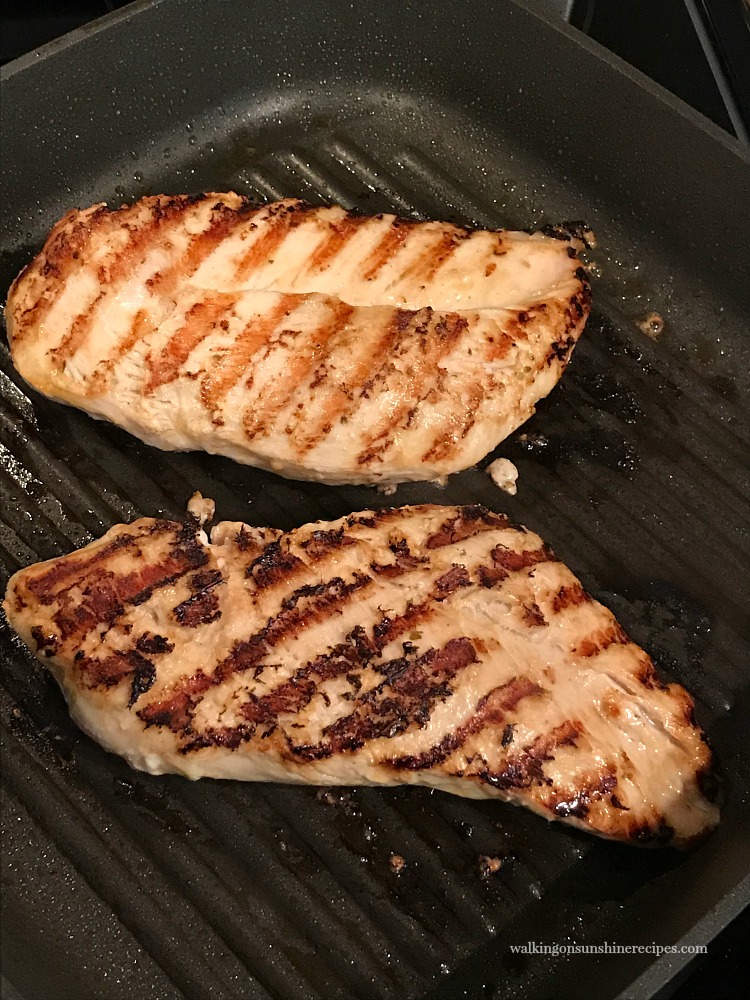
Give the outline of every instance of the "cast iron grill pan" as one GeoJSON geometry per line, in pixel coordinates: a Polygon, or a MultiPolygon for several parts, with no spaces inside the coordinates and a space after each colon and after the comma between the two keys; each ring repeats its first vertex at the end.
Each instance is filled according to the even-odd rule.
{"type": "Polygon", "coordinates": [[[510,943],[545,942],[697,943],[709,940],[748,899],[748,751],[740,720],[747,719],[748,344],[743,320],[750,298],[740,239],[749,172],[736,145],[572,33],[517,3],[414,4],[292,5],[164,0],[138,5],[10,67],[4,84],[3,289],[41,244],[50,225],[72,205],[128,200],[146,193],[234,189],[263,201],[284,196],[474,225],[526,227],[583,216],[597,229],[595,311],[565,378],[532,420],[497,450],[520,468],[519,494],[509,499],[478,468],[451,478],[446,488],[410,483],[386,499],[371,489],[296,483],[210,456],[160,453],[108,425],[42,399],[20,381],[0,341],[0,587],[19,566],[59,555],[138,515],[179,517],[195,488],[217,500],[217,517],[285,528],[375,505],[483,502],[538,531],[664,670],[692,690],[727,777],[723,826],[706,845],[686,856],[606,844],[498,803],[474,802],[414,789],[328,789],[187,780],[138,774],[77,732],[54,684],[3,623],[0,639],[4,785],[3,972],[20,997],[342,998],[649,996],[689,959],[642,956],[528,959],[510,954],[510,943]],[[665,332],[653,343],[635,324],[654,309],[665,318],[665,332]],[[482,878],[484,856],[502,859],[499,872],[482,878]],[[404,870],[394,874],[391,855],[404,857],[404,870]]]}

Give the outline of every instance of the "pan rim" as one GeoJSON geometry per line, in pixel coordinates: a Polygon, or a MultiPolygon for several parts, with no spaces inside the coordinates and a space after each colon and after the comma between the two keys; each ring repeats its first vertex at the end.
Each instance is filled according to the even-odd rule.
{"type": "MultiPolygon", "coordinates": [[[[675,114],[685,119],[750,167],[750,150],[737,139],[678,97],[593,39],[541,6],[541,0],[504,0],[509,4],[544,22],[549,27],[586,51],[599,62],[607,65],[658,100],[675,114]]],[[[0,82],[7,83],[19,73],[29,69],[43,61],[83,42],[88,38],[107,30],[123,21],[129,20],[168,2],[178,4],[181,0],[134,0],[126,6],[101,17],[11,61],[0,69],[0,82]]],[[[477,5],[487,0],[470,0],[477,5]]],[[[399,4],[405,0],[396,0],[399,4]]]]}

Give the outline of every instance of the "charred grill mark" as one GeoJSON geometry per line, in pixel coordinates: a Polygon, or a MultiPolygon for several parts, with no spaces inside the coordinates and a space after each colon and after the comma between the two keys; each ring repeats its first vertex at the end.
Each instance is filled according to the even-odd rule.
{"type": "Polygon", "coordinates": [[[289,610],[297,606],[301,599],[311,597],[316,597],[327,592],[331,586],[338,586],[342,581],[342,577],[336,577],[329,581],[316,584],[312,584],[304,585],[298,588],[290,595],[283,599],[281,606],[283,610],[289,610]]]}
{"type": "Polygon", "coordinates": [[[283,374],[261,391],[260,396],[247,410],[243,419],[243,427],[247,440],[251,440],[259,434],[265,433],[271,423],[294,399],[301,392],[307,394],[309,390],[307,383],[315,367],[325,362],[331,340],[342,333],[355,308],[336,299],[328,299],[329,318],[308,335],[309,339],[305,348],[291,352],[283,374]]]}
{"type": "Polygon", "coordinates": [[[55,359],[58,364],[70,359],[84,343],[90,332],[94,316],[98,307],[107,295],[106,290],[102,290],[98,294],[82,313],[77,314],[71,325],[69,332],[65,335],[59,345],[48,352],[55,359]]]}
{"type": "Polygon", "coordinates": [[[362,278],[367,281],[373,280],[386,263],[402,248],[414,229],[416,224],[405,220],[395,219],[368,256],[362,263],[362,278]]]}
{"type": "Polygon", "coordinates": [[[392,618],[387,615],[383,616],[379,622],[375,624],[373,631],[373,638],[376,648],[382,649],[400,635],[415,628],[419,624],[433,616],[435,612],[434,606],[429,601],[419,604],[410,604],[402,615],[392,618]]]}
{"type": "Polygon", "coordinates": [[[186,213],[205,200],[205,195],[176,195],[172,196],[159,196],[126,206],[112,213],[111,221],[119,228],[128,229],[128,241],[126,247],[106,262],[108,284],[118,286],[130,277],[135,269],[145,260],[148,251],[159,245],[169,250],[172,232],[184,225],[186,213]],[[129,226],[128,219],[133,216],[133,224],[129,226]]]}
{"type": "Polygon", "coordinates": [[[527,606],[524,606],[523,617],[524,622],[531,626],[547,626],[548,623],[544,615],[536,602],[533,602],[527,606]]]}
{"type": "Polygon", "coordinates": [[[185,627],[194,628],[204,624],[209,624],[221,618],[218,595],[214,592],[214,588],[225,582],[220,570],[210,570],[196,573],[190,582],[192,593],[191,597],[182,602],[174,608],[173,615],[179,624],[185,627]]]}
{"type": "Polygon", "coordinates": [[[43,653],[46,658],[54,656],[58,651],[60,647],[60,640],[56,635],[49,633],[45,633],[41,626],[36,625],[31,628],[31,635],[36,645],[37,653],[43,653]]]}
{"type": "MultiPolygon", "coordinates": [[[[241,710],[244,717],[254,726],[274,720],[281,715],[298,713],[311,701],[318,689],[318,680],[299,671],[292,679],[276,687],[271,694],[260,698],[251,695],[249,701],[242,706],[241,710]]],[[[348,664],[344,669],[349,669],[348,664]]]]}
{"type": "MultiPolygon", "coordinates": [[[[582,242],[585,247],[589,248],[593,245],[590,241],[593,235],[590,228],[584,220],[576,220],[555,224],[547,224],[541,227],[541,232],[545,235],[554,239],[570,242],[572,240],[578,240],[582,242]]],[[[574,246],[567,249],[571,249],[575,250],[574,246]]]]}
{"type": "Polygon", "coordinates": [[[246,526],[242,525],[236,535],[234,540],[238,550],[243,553],[253,552],[259,555],[262,550],[263,545],[254,534],[247,530],[246,526]]]}
{"type": "MultiPolygon", "coordinates": [[[[54,274],[59,281],[58,294],[66,287],[66,280],[77,267],[81,254],[95,231],[112,232],[117,229],[128,229],[127,225],[123,226],[123,220],[134,216],[138,219],[139,209],[135,204],[112,213],[102,205],[86,218],[76,220],[77,213],[73,211],[61,221],[59,231],[53,234],[43,252],[44,260],[41,266],[41,273],[46,277],[54,274]]],[[[104,266],[110,291],[101,291],[85,310],[76,316],[69,331],[61,341],[50,353],[59,362],[69,359],[83,344],[90,333],[92,322],[98,306],[111,291],[111,284],[121,278],[124,272],[129,273],[140,259],[133,259],[140,244],[140,227],[134,226],[128,232],[125,247],[117,249],[117,256],[110,255],[104,266]]],[[[54,303],[57,296],[43,298],[24,315],[24,322],[28,323],[32,319],[38,325],[54,303]]]]}
{"type": "Polygon", "coordinates": [[[313,559],[317,560],[340,548],[356,544],[356,539],[346,535],[343,527],[330,530],[315,530],[309,538],[299,544],[304,549],[307,555],[313,559]]]}
{"type": "Polygon", "coordinates": [[[217,569],[201,570],[194,575],[188,583],[193,595],[198,595],[206,590],[214,587],[218,584],[223,582],[223,577],[221,571],[217,569]]]}
{"type": "Polygon", "coordinates": [[[167,653],[171,653],[174,649],[174,644],[164,636],[157,634],[144,633],[136,640],[135,647],[139,652],[149,655],[155,655],[167,653]]]}
{"type": "MultiPolygon", "coordinates": [[[[64,642],[76,635],[80,640],[98,625],[111,626],[117,618],[124,614],[125,609],[116,586],[114,574],[102,570],[91,577],[89,585],[83,590],[79,599],[70,599],[67,594],[60,598],[60,606],[52,617],[59,631],[61,641],[64,642]]],[[[136,585],[140,592],[140,579],[136,585]]]]}
{"type": "Polygon", "coordinates": [[[358,689],[361,683],[352,671],[364,667],[372,654],[368,652],[363,659],[354,637],[350,635],[345,643],[338,644],[330,653],[321,655],[297,670],[289,680],[274,688],[271,693],[259,698],[251,694],[249,700],[241,708],[243,716],[254,726],[277,722],[279,715],[296,715],[311,701],[324,681],[343,675],[355,678],[349,682],[358,689]]]}
{"type": "Polygon", "coordinates": [[[418,313],[409,310],[395,309],[390,312],[386,323],[378,335],[372,338],[372,342],[364,342],[358,360],[354,360],[345,382],[327,385],[327,393],[319,403],[319,412],[310,425],[305,425],[295,436],[295,444],[299,454],[303,455],[319,444],[332,431],[333,427],[349,420],[361,404],[361,399],[367,399],[375,386],[386,378],[393,357],[402,342],[410,333],[412,325],[417,325],[418,313]],[[373,363],[381,365],[373,374],[373,363]]]}
{"type": "MultiPolygon", "coordinates": [[[[386,420],[380,422],[375,431],[366,438],[368,444],[357,456],[357,462],[360,466],[383,461],[383,456],[393,444],[394,436],[398,428],[403,426],[407,427],[412,424],[419,406],[430,390],[418,397],[417,403],[404,402],[393,412],[389,414],[386,420]]],[[[380,391],[387,391],[387,374],[379,387],[380,391]]],[[[406,393],[404,398],[411,399],[411,393],[406,393]]],[[[422,381],[417,379],[414,384],[422,381]]],[[[438,372],[435,377],[440,377],[438,372]]]]}
{"type": "Polygon", "coordinates": [[[382,526],[393,520],[400,521],[403,517],[403,510],[396,508],[387,508],[376,511],[369,512],[359,515],[351,515],[345,520],[346,527],[351,528],[361,526],[372,529],[382,526]]]}
{"type": "Polygon", "coordinates": [[[476,422],[487,394],[487,381],[476,380],[470,386],[466,394],[462,397],[463,413],[459,423],[451,427],[450,431],[446,428],[441,429],[435,438],[434,442],[421,458],[425,462],[446,460],[455,452],[476,422]]]}
{"type": "Polygon", "coordinates": [[[233,207],[221,201],[216,201],[212,207],[212,215],[208,226],[201,232],[192,236],[184,259],[184,273],[191,277],[200,265],[224,238],[233,232],[239,224],[244,223],[248,215],[258,212],[262,209],[248,197],[240,196],[239,204],[233,207]]]}
{"type": "Polygon", "coordinates": [[[290,552],[286,546],[282,547],[282,540],[277,540],[268,544],[261,553],[246,569],[245,576],[253,579],[257,588],[261,590],[278,583],[290,576],[302,565],[302,561],[290,552]]]}
{"type": "Polygon", "coordinates": [[[433,397],[446,373],[438,363],[449,354],[468,328],[467,318],[456,313],[445,313],[435,322],[430,308],[427,330],[416,328],[415,333],[420,333],[420,356],[413,366],[410,378],[412,388],[405,395],[405,401],[386,417],[366,439],[365,446],[357,457],[357,463],[363,465],[382,460],[382,456],[391,446],[398,427],[408,426],[412,423],[421,404],[426,400],[433,397]]]}
{"type": "Polygon", "coordinates": [[[166,557],[161,562],[147,563],[140,569],[118,575],[95,565],[92,573],[74,580],[65,592],[56,594],[59,606],[53,617],[63,642],[75,636],[78,641],[98,626],[103,625],[109,628],[125,611],[127,605],[137,606],[149,599],[156,590],[169,586],[187,573],[205,564],[209,555],[192,534],[186,537],[181,531],[166,557]]]}
{"type": "Polygon", "coordinates": [[[470,575],[464,566],[455,566],[438,579],[428,600],[418,604],[409,604],[403,614],[392,618],[385,614],[373,629],[373,641],[377,649],[381,650],[401,634],[412,630],[436,613],[436,605],[447,599],[451,594],[464,587],[471,585],[470,575]]]}
{"type": "Polygon", "coordinates": [[[219,360],[205,375],[201,383],[201,399],[206,409],[213,414],[217,411],[221,402],[247,372],[252,360],[262,349],[267,348],[273,335],[283,320],[289,316],[299,301],[299,297],[294,294],[282,295],[276,304],[265,315],[253,317],[219,360]]]}
{"type": "Polygon", "coordinates": [[[389,542],[389,548],[396,557],[398,561],[410,567],[427,561],[427,557],[416,557],[411,553],[407,538],[400,538],[389,542]]]}
{"type": "MultiPolygon", "coordinates": [[[[357,456],[357,465],[368,465],[373,462],[382,461],[384,455],[392,445],[397,429],[411,425],[421,404],[426,400],[434,397],[445,376],[445,370],[440,367],[440,361],[447,356],[468,328],[468,320],[457,313],[447,313],[433,324],[433,315],[429,316],[430,329],[426,331],[416,328],[414,333],[420,335],[419,354],[412,367],[410,390],[404,394],[404,402],[386,417],[366,439],[364,448],[357,456]]],[[[387,388],[387,375],[380,388],[387,388]]]]}
{"type": "Polygon", "coordinates": [[[435,589],[438,595],[436,599],[441,600],[453,593],[460,588],[470,586],[472,582],[465,565],[453,564],[452,568],[435,581],[435,589]]]}
{"type": "Polygon", "coordinates": [[[529,788],[535,785],[551,785],[551,780],[544,775],[543,764],[554,759],[551,751],[564,746],[575,746],[583,730],[581,722],[567,720],[549,732],[538,736],[534,741],[508,757],[503,767],[498,772],[484,768],[477,774],[480,779],[493,787],[503,790],[529,788]]]}
{"type": "MultiPolygon", "coordinates": [[[[635,677],[642,685],[649,689],[656,689],[664,691],[668,690],[668,686],[662,682],[657,673],[653,663],[650,658],[644,653],[635,677]]],[[[620,628],[620,630],[624,638],[622,640],[616,639],[614,641],[630,642],[628,638],[620,628]]],[[[685,705],[692,705],[692,698],[685,705]]]]}
{"type": "Polygon", "coordinates": [[[437,236],[437,240],[433,243],[426,242],[421,251],[417,256],[402,273],[399,278],[399,283],[408,281],[414,284],[421,283],[425,285],[432,280],[456,249],[470,234],[459,230],[447,230],[441,229],[437,236]]]}
{"type": "Polygon", "coordinates": [[[82,578],[92,570],[106,563],[118,550],[135,546],[147,535],[156,535],[168,532],[176,533],[183,527],[176,522],[162,521],[152,521],[146,531],[123,532],[88,556],[84,557],[69,557],[56,561],[42,572],[32,577],[26,585],[30,591],[42,605],[49,605],[55,600],[62,585],[82,578]]]}
{"type": "MultiPolygon", "coordinates": [[[[193,276],[200,266],[225,238],[229,236],[244,221],[248,213],[260,210],[251,200],[243,197],[236,208],[219,201],[212,206],[210,219],[205,229],[190,236],[187,248],[178,256],[173,265],[153,278],[150,283],[152,290],[167,294],[173,291],[178,282],[183,282],[193,276]]],[[[200,200],[208,200],[204,195],[200,200]]]]}
{"type": "Polygon", "coordinates": [[[81,649],[75,654],[74,662],[80,673],[82,679],[88,687],[93,689],[102,687],[106,689],[116,686],[125,678],[132,677],[131,695],[128,707],[132,706],[137,697],[151,687],[155,678],[155,665],[135,649],[129,650],[117,650],[99,659],[86,655],[81,649]]]}
{"type": "Polygon", "coordinates": [[[427,557],[417,557],[411,553],[407,540],[405,538],[390,543],[389,547],[396,560],[390,564],[380,564],[376,562],[371,562],[370,567],[377,574],[387,578],[399,576],[428,562],[427,557]]]}
{"type": "MultiPolygon", "coordinates": [[[[442,763],[463,746],[473,736],[490,726],[498,726],[508,714],[515,711],[519,703],[526,698],[542,694],[544,690],[527,677],[516,677],[506,683],[495,688],[480,699],[472,716],[455,730],[443,737],[441,741],[423,753],[390,759],[385,763],[397,770],[424,770],[432,768],[442,763]]],[[[506,725],[501,741],[501,746],[508,746],[513,740],[513,725],[506,725]]]]}
{"type": "MultiPolygon", "coordinates": [[[[94,214],[84,226],[86,238],[73,240],[77,248],[70,253],[66,270],[71,270],[94,229],[102,229],[106,232],[118,231],[127,233],[125,245],[117,247],[100,266],[100,279],[106,288],[87,309],[76,317],[68,334],[52,353],[58,361],[63,361],[73,356],[89,336],[98,306],[110,298],[144,260],[147,252],[157,240],[167,241],[171,230],[183,225],[186,210],[205,199],[204,195],[194,196],[161,196],[110,212],[104,208],[94,214]]],[[[102,371],[105,379],[112,366],[124,352],[123,348],[102,371]]],[[[125,339],[132,347],[139,337],[132,329],[125,339]]],[[[174,265],[174,270],[184,277],[183,260],[174,265]]]]}
{"type": "Polygon", "coordinates": [[[378,669],[386,674],[386,679],[374,688],[364,694],[353,712],[323,729],[325,740],[316,745],[296,745],[290,742],[290,751],[302,761],[320,760],[337,753],[355,751],[371,740],[393,737],[416,727],[422,728],[429,719],[435,704],[449,697],[452,693],[450,682],[458,673],[476,660],[476,654],[470,639],[464,637],[452,639],[440,650],[432,649],[414,659],[403,657],[380,665],[378,669]]]}
{"type": "Polygon", "coordinates": [[[134,346],[153,332],[155,328],[147,312],[141,308],[135,315],[129,331],[120,341],[108,357],[99,362],[94,372],[84,387],[87,395],[101,394],[106,390],[115,366],[134,346]]]}
{"type": "Polygon", "coordinates": [[[373,560],[370,564],[370,570],[376,575],[388,579],[394,579],[402,575],[410,568],[402,565],[398,561],[388,564],[381,564],[373,560]]]}
{"type": "MultiPolygon", "coordinates": [[[[54,276],[62,280],[79,258],[93,231],[110,221],[111,214],[103,204],[88,213],[81,213],[75,209],[68,212],[54,227],[40,256],[26,268],[26,272],[37,266],[42,276],[47,277],[54,276]]],[[[54,300],[40,300],[23,315],[28,318],[32,317],[38,323],[54,300]]]]}
{"type": "MultiPolygon", "coordinates": [[[[403,665],[403,658],[381,664],[376,661],[384,648],[400,635],[410,632],[434,613],[437,604],[459,589],[471,584],[470,574],[465,566],[455,566],[436,581],[429,600],[419,605],[409,605],[403,614],[392,618],[385,614],[374,626],[371,638],[360,625],[349,634],[344,644],[300,668],[291,679],[262,699],[252,700],[243,712],[248,722],[269,724],[279,712],[291,713],[302,709],[317,692],[316,676],[321,680],[370,665],[381,673],[391,671],[396,663],[403,665]]],[[[358,574],[348,584],[339,576],[325,582],[300,586],[282,602],[281,612],[269,620],[261,632],[238,644],[212,675],[214,684],[222,683],[235,673],[251,669],[262,671],[265,658],[277,642],[335,611],[357,591],[374,583],[371,577],[358,574]]],[[[342,528],[318,531],[299,546],[318,559],[353,541],[342,528]]],[[[278,552],[273,544],[267,547],[263,570],[271,573],[270,579],[277,582],[297,566],[285,565],[284,553],[278,552]]],[[[404,562],[404,572],[421,564],[422,560],[412,555],[406,538],[392,541],[390,547],[397,559],[404,562]]],[[[192,712],[192,698],[190,706],[179,701],[177,716],[181,719],[192,712]]],[[[417,651],[409,642],[404,647],[405,657],[417,651]]],[[[189,749],[200,749],[202,742],[191,742],[189,749]]],[[[392,512],[382,512],[383,520],[392,512]]],[[[353,698],[360,685],[356,684],[353,698]]]]}
{"type": "Polygon", "coordinates": [[[295,204],[278,204],[264,210],[266,218],[258,218],[257,225],[264,227],[263,232],[252,243],[250,247],[237,263],[235,269],[235,281],[240,281],[250,276],[253,271],[270,262],[274,253],[278,250],[292,229],[303,222],[310,214],[309,210],[298,212],[295,204]]]}
{"type": "Polygon", "coordinates": [[[575,655],[588,658],[598,654],[614,644],[625,644],[629,642],[629,638],[617,623],[613,622],[609,628],[600,630],[578,644],[573,651],[575,655]]]}
{"type": "Polygon", "coordinates": [[[663,818],[659,818],[652,825],[646,822],[642,823],[633,823],[628,832],[628,839],[643,844],[665,845],[671,842],[674,838],[675,831],[673,827],[667,823],[663,818]]]}
{"type": "Polygon", "coordinates": [[[244,742],[249,741],[255,734],[255,729],[251,726],[240,725],[233,727],[209,727],[196,736],[191,737],[189,741],[181,746],[178,752],[182,755],[201,749],[213,746],[234,751],[244,742]]]}
{"type": "Polygon", "coordinates": [[[103,687],[108,688],[118,684],[123,678],[132,674],[134,669],[127,654],[119,651],[109,655],[102,659],[89,658],[79,650],[75,657],[82,677],[90,687],[103,687]]]}
{"type": "Polygon", "coordinates": [[[196,538],[193,532],[186,532],[173,547],[167,560],[162,567],[156,566],[152,575],[130,574],[123,578],[124,589],[117,588],[122,601],[138,606],[151,598],[156,590],[172,584],[191,570],[204,566],[209,560],[208,552],[196,538]]]}
{"type": "Polygon", "coordinates": [[[361,398],[368,399],[375,388],[383,383],[392,369],[393,358],[404,350],[404,343],[411,336],[425,333],[432,316],[432,309],[428,308],[417,311],[401,309],[394,309],[391,320],[386,329],[386,333],[381,350],[384,360],[379,369],[362,384],[357,400],[361,398]]]}
{"type": "Polygon", "coordinates": [[[572,318],[573,323],[576,325],[585,317],[590,307],[591,301],[591,293],[589,281],[585,271],[583,271],[583,277],[581,277],[582,269],[578,268],[576,275],[582,283],[581,288],[570,298],[570,311],[568,315],[572,318]]]}
{"type": "Polygon", "coordinates": [[[328,268],[336,257],[341,253],[350,239],[365,225],[370,221],[363,217],[347,214],[344,218],[327,224],[327,234],[311,256],[304,273],[309,274],[317,273],[328,268]]]}
{"type": "Polygon", "coordinates": [[[492,566],[480,566],[478,572],[478,581],[484,588],[492,588],[496,583],[505,581],[510,574],[535,565],[542,562],[555,561],[556,557],[551,549],[545,545],[536,550],[522,550],[520,553],[497,544],[491,552],[492,566]]]}
{"type": "MultiPolygon", "coordinates": [[[[256,726],[249,724],[240,724],[233,727],[209,727],[196,736],[191,737],[189,741],[179,748],[178,752],[183,755],[201,749],[212,746],[218,747],[232,751],[236,750],[242,743],[250,741],[256,734],[256,726]]],[[[271,734],[273,730],[269,728],[261,735],[262,739],[271,734]]]]}
{"type": "Polygon", "coordinates": [[[583,282],[576,293],[571,296],[567,303],[559,306],[555,316],[562,331],[559,337],[551,346],[544,360],[544,365],[548,366],[558,361],[560,367],[560,373],[565,370],[572,351],[580,335],[582,324],[589,312],[591,300],[590,287],[585,273],[579,268],[575,275],[583,282]]]}
{"type": "Polygon", "coordinates": [[[281,611],[277,616],[271,618],[260,634],[269,647],[275,646],[289,635],[296,635],[313,624],[321,622],[332,614],[336,612],[355,595],[373,583],[372,577],[357,572],[349,582],[345,581],[339,576],[327,582],[324,592],[307,603],[302,609],[298,606],[281,611]]]}
{"type": "Polygon", "coordinates": [[[456,229],[446,229],[442,226],[438,228],[437,234],[424,232],[421,241],[421,250],[400,273],[394,284],[405,285],[409,282],[413,288],[417,284],[422,290],[429,284],[454,251],[470,234],[462,230],[456,229]]]}
{"type": "Polygon", "coordinates": [[[584,820],[590,811],[591,803],[602,798],[612,791],[617,785],[617,778],[613,768],[609,767],[583,781],[577,787],[573,796],[566,798],[560,793],[546,798],[544,804],[549,809],[557,816],[563,818],[572,816],[584,820]]]}
{"type": "Polygon", "coordinates": [[[134,668],[130,697],[128,703],[128,708],[132,708],[141,695],[147,692],[152,686],[156,679],[156,669],[153,662],[141,656],[136,652],[132,652],[130,655],[134,668]]]}
{"type": "Polygon", "coordinates": [[[569,586],[564,586],[560,587],[553,600],[552,605],[553,612],[557,614],[570,607],[575,607],[591,599],[582,586],[577,582],[569,586]]]}
{"type": "Polygon", "coordinates": [[[545,359],[545,365],[549,365],[556,360],[566,364],[569,355],[577,340],[577,337],[569,335],[553,343],[545,359]]]}
{"type": "Polygon", "coordinates": [[[195,675],[180,682],[178,688],[169,695],[147,705],[136,713],[147,726],[165,727],[176,733],[191,732],[192,715],[195,701],[212,686],[212,679],[200,670],[195,675]]]}
{"type": "Polygon", "coordinates": [[[510,527],[511,523],[505,515],[494,513],[479,505],[473,505],[460,508],[459,512],[447,521],[434,533],[428,537],[425,544],[426,548],[430,550],[451,545],[485,531],[510,527]]]}
{"type": "MultiPolygon", "coordinates": [[[[33,304],[23,311],[14,333],[14,341],[20,341],[25,337],[29,330],[42,323],[45,317],[57,300],[57,296],[42,293],[39,287],[39,279],[45,279],[53,274],[61,280],[65,277],[63,272],[71,270],[73,263],[88,241],[90,224],[94,216],[90,217],[88,226],[84,221],[73,221],[77,213],[73,210],[63,218],[54,229],[39,258],[27,264],[14,283],[14,289],[23,278],[34,278],[38,294],[33,304]],[[63,231],[69,226],[69,232],[63,231]]],[[[103,206],[96,211],[100,214],[107,211],[103,206]]]]}
{"type": "Polygon", "coordinates": [[[153,393],[156,389],[175,380],[179,375],[182,367],[194,349],[204,340],[213,333],[221,318],[229,313],[238,300],[238,294],[217,293],[193,304],[186,313],[181,327],[169,340],[156,358],[151,355],[147,358],[147,366],[150,371],[150,376],[143,390],[146,395],[153,393]]]}
{"type": "Polygon", "coordinates": [[[506,580],[509,574],[505,568],[501,565],[494,564],[491,566],[480,566],[478,570],[478,575],[479,583],[484,587],[489,589],[499,582],[506,580]]]}
{"type": "MultiPolygon", "coordinates": [[[[290,536],[283,536],[265,546],[247,568],[245,572],[246,577],[254,580],[258,590],[277,585],[291,578],[306,565],[304,561],[290,551],[290,536]]],[[[305,553],[306,558],[313,562],[317,562],[336,552],[341,548],[356,544],[356,540],[345,534],[343,527],[329,530],[321,529],[313,531],[309,538],[298,544],[305,553]]]]}
{"type": "Polygon", "coordinates": [[[202,670],[180,682],[177,689],[168,697],[150,705],[138,713],[147,725],[167,726],[175,732],[184,731],[190,724],[197,699],[209,688],[222,684],[234,676],[260,666],[263,660],[276,645],[335,614],[358,593],[373,583],[371,577],[357,573],[351,581],[345,582],[340,577],[328,582],[325,591],[306,602],[303,608],[296,603],[271,617],[263,628],[248,638],[235,643],[229,654],[216,665],[211,675],[206,675],[202,670]]]}

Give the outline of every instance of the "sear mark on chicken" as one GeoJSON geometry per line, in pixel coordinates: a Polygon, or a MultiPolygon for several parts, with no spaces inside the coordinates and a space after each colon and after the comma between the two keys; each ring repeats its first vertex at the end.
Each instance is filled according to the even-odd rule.
{"type": "Polygon", "coordinates": [[[336,522],[310,524],[286,533],[224,521],[213,527],[209,539],[202,524],[212,513],[211,503],[194,499],[187,524],[145,518],[119,527],[79,551],[20,571],[10,580],[4,605],[9,622],[58,680],[77,723],[110,751],[123,755],[134,767],[156,773],[325,784],[419,784],[470,797],[494,797],[603,836],[639,844],[689,844],[718,823],[718,809],[709,795],[712,755],[693,714],[693,700],[683,688],[660,681],[647,654],[630,640],[608,610],[591,598],[540,537],[481,507],[418,506],[353,514],[336,522]]]}
{"type": "Polygon", "coordinates": [[[153,196],[110,212],[104,205],[69,212],[52,231],[42,251],[15,280],[5,309],[12,357],[21,375],[41,393],[120,425],[149,444],[168,450],[204,450],[296,478],[335,483],[389,483],[435,479],[474,465],[526,419],[560,379],[591,309],[589,281],[577,255],[585,244],[576,227],[536,233],[469,230],[445,223],[404,221],[392,215],[358,216],[337,207],[315,207],[290,199],[261,207],[233,193],[192,196],[153,196]]]}

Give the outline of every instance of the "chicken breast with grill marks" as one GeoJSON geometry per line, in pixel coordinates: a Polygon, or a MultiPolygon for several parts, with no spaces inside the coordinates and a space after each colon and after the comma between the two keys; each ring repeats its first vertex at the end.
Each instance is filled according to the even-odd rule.
{"type": "MultiPolygon", "coordinates": [[[[647,654],[630,641],[609,611],[590,597],[538,536],[481,507],[418,506],[355,514],[335,522],[312,524],[287,533],[226,522],[215,525],[209,542],[197,517],[184,524],[148,518],[118,527],[76,553],[22,570],[9,583],[4,606],[10,624],[56,676],[77,723],[108,749],[151,773],[324,784],[419,784],[470,797],[497,797],[602,836],[643,844],[689,844],[718,823],[718,809],[709,798],[711,755],[686,690],[660,681],[647,654]]],[[[194,512],[210,515],[210,501],[195,501],[194,512]]]]}
{"type": "Polygon", "coordinates": [[[474,465],[526,419],[560,379],[589,312],[589,283],[578,258],[582,240],[560,228],[541,233],[466,230],[446,223],[405,221],[388,214],[362,218],[337,207],[314,208],[292,199],[260,207],[235,194],[154,196],[111,212],[103,204],[70,213],[56,225],[40,255],[16,278],[5,309],[13,360],[21,375],[40,392],[120,425],[148,443],[167,450],[206,450],[294,478],[337,483],[383,483],[436,478],[474,465]]]}

